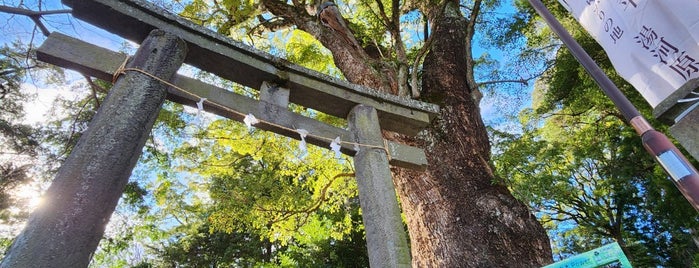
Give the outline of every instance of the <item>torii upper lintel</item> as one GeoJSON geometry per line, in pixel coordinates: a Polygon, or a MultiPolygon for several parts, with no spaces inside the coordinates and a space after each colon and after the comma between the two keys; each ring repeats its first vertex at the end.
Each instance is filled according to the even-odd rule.
{"type": "Polygon", "coordinates": [[[381,92],[332,77],[307,69],[238,42],[172,14],[150,3],[140,0],[61,0],[72,8],[74,16],[139,44],[155,28],[175,34],[187,42],[189,50],[185,63],[196,67],[242,85],[258,89],[264,81],[276,83],[290,89],[289,101],[294,103],[345,119],[352,108],[359,104],[369,105],[377,109],[382,129],[393,131],[408,135],[414,135],[424,128],[439,113],[439,106],[381,92]]]}

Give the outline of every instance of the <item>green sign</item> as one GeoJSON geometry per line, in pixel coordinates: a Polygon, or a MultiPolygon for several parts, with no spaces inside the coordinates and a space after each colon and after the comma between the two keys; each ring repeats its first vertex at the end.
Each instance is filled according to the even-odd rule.
{"type": "Polygon", "coordinates": [[[598,248],[569,258],[546,266],[543,268],[591,268],[611,264],[616,262],[620,263],[622,268],[632,268],[632,266],[620,247],[617,242],[615,242],[598,248]]]}

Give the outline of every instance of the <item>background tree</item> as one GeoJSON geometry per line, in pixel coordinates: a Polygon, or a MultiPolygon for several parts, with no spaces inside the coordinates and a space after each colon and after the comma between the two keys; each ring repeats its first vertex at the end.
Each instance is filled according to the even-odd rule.
{"type": "Polygon", "coordinates": [[[37,66],[30,60],[25,60],[26,47],[19,43],[14,43],[0,48],[0,149],[0,159],[4,159],[0,165],[0,219],[7,224],[24,219],[27,215],[25,209],[16,209],[25,207],[27,200],[20,200],[11,193],[23,184],[28,183],[29,161],[36,157],[38,148],[37,136],[34,128],[21,122],[25,112],[21,102],[28,97],[26,93],[21,92],[19,88],[25,74],[37,66]],[[26,161],[7,161],[11,159],[23,159],[26,161]]]}
{"type": "MultiPolygon", "coordinates": [[[[32,128],[27,125],[19,123],[24,115],[24,111],[21,102],[27,95],[19,91],[19,85],[23,77],[27,70],[33,68],[32,63],[25,62],[22,58],[24,50],[20,44],[16,43],[11,46],[4,46],[0,51],[0,135],[0,143],[3,149],[1,153],[3,158],[8,157],[35,156],[38,143],[33,137],[32,128]]],[[[8,191],[26,180],[26,172],[27,166],[15,163],[5,163],[0,168],[0,209],[4,210],[10,206],[12,202],[8,191]]]]}
{"type": "Polygon", "coordinates": [[[41,144],[44,139],[43,129],[39,126],[28,123],[26,116],[28,111],[24,106],[27,100],[37,96],[21,89],[22,84],[27,82],[27,77],[37,80],[51,80],[62,75],[61,71],[34,60],[31,44],[27,44],[18,40],[3,45],[0,49],[0,224],[4,227],[0,232],[4,233],[0,240],[0,245],[5,246],[9,245],[10,238],[5,236],[16,233],[38,202],[35,192],[41,181],[36,179],[39,170],[36,166],[43,162],[41,158],[47,151],[41,144]]]}
{"type": "MultiPolygon", "coordinates": [[[[553,68],[546,72],[535,86],[533,107],[520,113],[522,127],[516,135],[496,131],[499,153],[495,160],[498,173],[505,178],[516,196],[529,203],[551,235],[554,242],[554,251],[562,257],[592,249],[617,240],[634,265],[645,267],[654,266],[690,267],[697,252],[691,233],[696,227],[697,214],[650,156],[642,148],[640,139],[632,128],[626,124],[622,116],[565,47],[558,46],[555,53],[553,68]]],[[[633,88],[615,73],[603,50],[556,1],[549,1],[548,5],[578,40],[647,118],[652,118],[650,107],[633,88]]],[[[553,40],[550,32],[540,27],[541,23],[525,1],[520,1],[520,7],[527,15],[528,24],[513,24],[528,36],[529,44],[534,50],[549,47],[553,40]]],[[[651,122],[656,126],[660,126],[659,122],[651,122]]]]}

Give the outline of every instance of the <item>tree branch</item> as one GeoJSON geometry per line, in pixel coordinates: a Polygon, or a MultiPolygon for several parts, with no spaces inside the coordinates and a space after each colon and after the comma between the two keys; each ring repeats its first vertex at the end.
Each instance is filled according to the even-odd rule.
{"type": "MultiPolygon", "coordinates": [[[[380,17],[385,27],[390,28],[392,23],[390,19],[388,17],[385,11],[385,8],[381,0],[375,0],[375,2],[378,6],[380,17]]],[[[373,10],[370,11],[375,14],[373,11],[373,10]]]]}
{"type": "Polygon", "coordinates": [[[265,208],[259,205],[256,205],[256,210],[263,212],[278,213],[278,217],[270,221],[270,223],[276,223],[282,221],[287,220],[296,215],[303,215],[305,216],[304,220],[305,222],[312,212],[317,211],[320,207],[327,199],[327,192],[332,184],[339,178],[344,177],[355,177],[355,173],[341,173],[334,176],[321,190],[320,197],[310,206],[305,208],[299,209],[279,209],[265,208]]]}
{"type": "Polygon", "coordinates": [[[485,85],[503,83],[518,83],[522,84],[526,86],[528,83],[529,79],[527,79],[521,78],[523,79],[519,79],[493,80],[488,81],[480,82],[477,83],[477,87],[480,87],[485,85]]]}
{"type": "MultiPolygon", "coordinates": [[[[472,47],[473,37],[475,33],[475,27],[480,10],[482,0],[475,0],[469,16],[466,28],[466,32],[467,36],[465,41],[467,46],[466,49],[466,58],[468,66],[474,66],[475,64],[473,57],[472,47]]],[[[471,96],[477,105],[478,105],[482,97],[482,93],[478,90],[478,85],[475,80],[475,76],[473,72],[473,68],[471,68],[467,74],[467,80],[471,88],[471,96]]]]}
{"type": "Polygon", "coordinates": [[[400,33],[401,32],[399,12],[399,0],[392,0],[392,11],[389,29],[389,31],[393,37],[394,41],[394,48],[396,52],[397,61],[398,67],[397,65],[398,96],[409,96],[411,93],[408,87],[409,74],[408,65],[408,59],[405,45],[402,40],[400,33]]]}
{"type": "Polygon", "coordinates": [[[83,75],[91,89],[92,97],[95,102],[97,108],[101,107],[100,106],[100,101],[97,95],[97,91],[99,91],[105,93],[108,91],[105,88],[101,87],[92,81],[91,77],[88,76],[84,74],[83,75]]]}
{"type": "Polygon", "coordinates": [[[273,14],[291,22],[301,28],[309,27],[305,23],[312,22],[315,18],[315,17],[308,15],[303,8],[299,8],[292,5],[286,4],[286,1],[268,0],[262,0],[261,2],[268,11],[273,14]]]}
{"type": "Polygon", "coordinates": [[[21,15],[28,16],[36,16],[38,17],[46,15],[63,14],[71,13],[73,11],[69,9],[58,10],[36,11],[27,9],[19,8],[8,6],[0,5],[0,12],[5,12],[5,13],[21,15]]]}
{"type": "Polygon", "coordinates": [[[41,17],[45,15],[64,14],[71,13],[71,10],[67,9],[61,10],[35,11],[27,9],[19,8],[8,6],[0,5],[0,12],[4,12],[6,13],[26,16],[30,18],[36,25],[41,31],[43,35],[47,36],[51,33],[46,26],[40,21],[41,17]]]}
{"type": "Polygon", "coordinates": [[[526,78],[515,79],[493,80],[481,82],[477,82],[476,85],[479,89],[482,86],[491,84],[504,83],[520,83],[524,85],[524,86],[528,85],[529,81],[541,76],[553,66],[554,65],[547,65],[543,70],[526,78]]]}
{"type": "Polygon", "coordinates": [[[257,18],[261,22],[247,32],[255,34],[259,34],[263,31],[257,28],[262,28],[266,29],[270,31],[276,31],[287,28],[292,27],[293,23],[280,17],[274,17],[269,19],[265,19],[262,15],[258,15],[257,18]]]}
{"type": "MultiPolygon", "coordinates": [[[[429,22],[426,15],[422,15],[425,16],[424,22],[425,24],[424,31],[425,39],[425,43],[421,49],[418,52],[412,66],[411,81],[411,92],[412,98],[416,99],[420,97],[420,87],[418,81],[418,74],[417,70],[420,64],[431,47],[434,39],[434,35],[428,35],[429,22]]],[[[436,16],[435,20],[440,19],[444,12],[444,5],[440,9],[439,7],[440,12],[436,16]]],[[[429,29],[430,31],[434,29],[429,29]]],[[[446,3],[442,4],[445,5],[446,3]]]]}
{"type": "Polygon", "coordinates": [[[66,145],[64,149],[59,155],[61,156],[67,154],[73,148],[69,145],[72,144],[75,137],[78,131],[77,130],[77,126],[80,116],[83,112],[88,104],[87,100],[81,107],[73,119],[73,121],[71,124],[71,131],[67,141],[66,140],[66,145]]]}

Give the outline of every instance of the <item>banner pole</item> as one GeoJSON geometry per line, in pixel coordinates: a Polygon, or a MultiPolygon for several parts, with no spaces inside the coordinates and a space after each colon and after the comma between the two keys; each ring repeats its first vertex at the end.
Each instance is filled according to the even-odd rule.
{"type": "Polygon", "coordinates": [[[594,61],[573,38],[549,11],[540,0],[528,0],[531,5],[557,35],[574,56],[592,77],[595,81],[621,112],[626,120],[636,131],[642,137],[642,141],[645,148],[664,169],[678,188],[693,207],[699,212],[699,174],[687,159],[665,135],[655,130],[594,61]]]}

